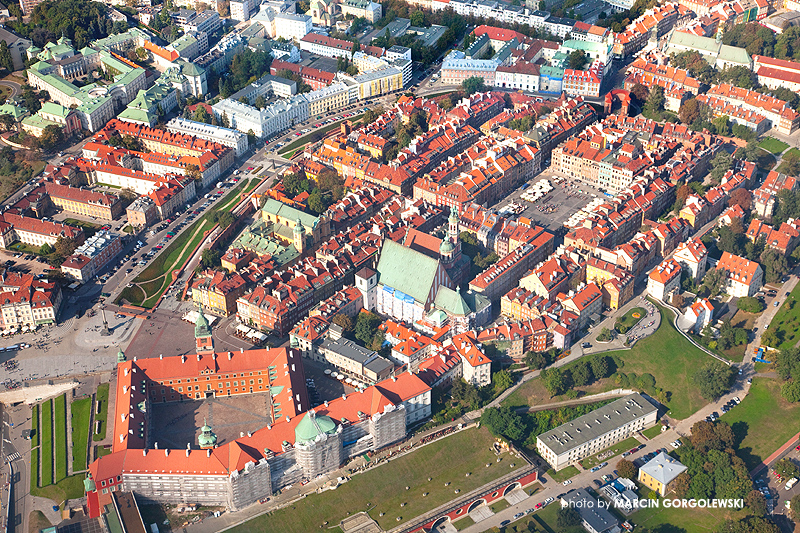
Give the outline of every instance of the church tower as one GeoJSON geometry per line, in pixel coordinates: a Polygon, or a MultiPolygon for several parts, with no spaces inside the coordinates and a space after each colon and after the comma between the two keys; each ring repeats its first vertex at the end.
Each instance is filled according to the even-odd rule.
{"type": "Polygon", "coordinates": [[[456,207],[451,207],[450,214],[448,220],[448,237],[454,248],[452,254],[452,259],[453,263],[457,263],[461,257],[461,247],[459,237],[459,218],[456,207]]]}
{"type": "Polygon", "coordinates": [[[305,250],[305,230],[300,219],[298,219],[294,228],[293,229],[293,244],[297,251],[302,255],[305,250]]]}
{"type": "Polygon", "coordinates": [[[211,328],[202,310],[202,306],[198,306],[198,317],[196,321],[195,328],[196,350],[198,354],[207,353],[214,353],[213,341],[211,328]]]}
{"type": "Polygon", "coordinates": [[[214,433],[212,429],[207,423],[207,421],[204,421],[204,425],[201,429],[201,433],[198,437],[198,444],[201,449],[212,449],[216,447],[217,441],[217,437],[214,433]]]}

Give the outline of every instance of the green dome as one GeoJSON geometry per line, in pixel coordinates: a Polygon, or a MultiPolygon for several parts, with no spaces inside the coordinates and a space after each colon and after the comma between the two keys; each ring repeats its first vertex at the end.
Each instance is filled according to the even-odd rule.
{"type": "Polygon", "coordinates": [[[89,474],[84,480],[84,484],[85,492],[92,492],[96,490],[96,485],[92,478],[91,474],[89,474]]]}
{"type": "Polygon", "coordinates": [[[217,440],[217,436],[213,432],[212,428],[205,422],[201,429],[201,433],[198,437],[198,443],[201,448],[211,448],[216,446],[217,440]]]}
{"type": "Polygon", "coordinates": [[[297,443],[301,443],[310,442],[316,439],[318,435],[324,434],[331,435],[336,434],[336,423],[329,417],[324,415],[314,416],[310,413],[306,413],[298,424],[295,429],[295,439],[297,443]]]}
{"type": "Polygon", "coordinates": [[[440,255],[447,255],[452,254],[455,248],[454,246],[449,240],[445,239],[441,243],[439,251],[440,255]]]}
{"type": "Polygon", "coordinates": [[[293,233],[296,234],[303,234],[304,232],[304,228],[300,219],[298,219],[294,228],[293,229],[293,233]]]}

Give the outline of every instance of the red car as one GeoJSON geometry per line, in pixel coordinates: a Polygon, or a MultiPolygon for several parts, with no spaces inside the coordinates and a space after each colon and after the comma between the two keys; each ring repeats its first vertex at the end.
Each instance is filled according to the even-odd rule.
{"type": "Polygon", "coordinates": [[[248,167],[247,170],[249,171],[251,171],[255,168],[253,167],[248,167]]]}
{"type": "Polygon", "coordinates": [[[535,505],[535,509],[539,509],[543,507],[543,502],[541,502],[535,505]]]}
{"type": "Polygon", "coordinates": [[[798,445],[795,449],[796,451],[800,451],[800,445],[798,445]]]}

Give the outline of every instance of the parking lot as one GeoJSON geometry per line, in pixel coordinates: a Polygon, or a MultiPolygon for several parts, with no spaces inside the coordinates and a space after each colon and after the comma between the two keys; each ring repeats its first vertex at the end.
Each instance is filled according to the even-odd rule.
{"type": "Polygon", "coordinates": [[[545,170],[497,204],[493,207],[501,210],[511,203],[520,204],[524,208],[515,212],[518,216],[527,218],[539,225],[553,231],[559,230],[571,215],[583,208],[593,200],[597,198],[602,198],[606,196],[598,190],[578,180],[567,179],[549,170],[545,170]],[[531,202],[522,198],[526,190],[543,179],[548,180],[553,189],[546,195],[535,202],[531,202]]]}

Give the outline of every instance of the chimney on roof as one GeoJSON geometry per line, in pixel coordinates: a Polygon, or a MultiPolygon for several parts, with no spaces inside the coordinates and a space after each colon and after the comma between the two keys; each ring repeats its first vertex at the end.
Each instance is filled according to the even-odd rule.
{"type": "Polygon", "coordinates": [[[164,449],[165,455],[166,458],[169,454],[169,449],[164,449]]]}
{"type": "Polygon", "coordinates": [[[143,449],[142,452],[144,457],[145,456],[146,458],[147,453],[147,449],[143,449]]]}
{"type": "Polygon", "coordinates": [[[188,458],[190,454],[190,450],[187,446],[187,448],[185,452],[187,458],[188,458]]]}
{"type": "Polygon", "coordinates": [[[158,442],[155,442],[154,445],[154,449],[156,449],[157,451],[158,447],[158,442]]]}
{"type": "Polygon", "coordinates": [[[240,348],[240,353],[243,353],[243,348],[240,348]]]}
{"type": "Polygon", "coordinates": [[[186,357],[187,356],[183,355],[181,357],[181,362],[184,363],[186,362],[186,357]]]}
{"type": "Polygon", "coordinates": [[[162,360],[163,360],[163,354],[164,353],[160,354],[159,359],[162,360]]]}
{"type": "Polygon", "coordinates": [[[252,433],[249,431],[248,430],[247,435],[248,437],[252,437],[252,433]]]}
{"type": "Polygon", "coordinates": [[[206,452],[207,450],[207,457],[210,457],[211,453],[211,449],[207,449],[206,452]]]}
{"type": "Polygon", "coordinates": [[[200,361],[201,360],[201,356],[198,352],[197,357],[197,361],[200,361]]]}
{"type": "Polygon", "coordinates": [[[231,360],[232,358],[232,352],[229,351],[228,354],[228,360],[231,360]]]}
{"type": "Polygon", "coordinates": [[[135,362],[137,360],[136,356],[134,356],[133,361],[135,362]]]}

